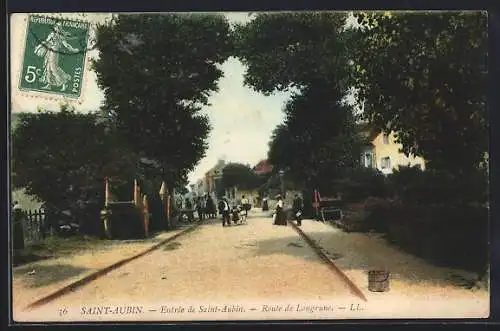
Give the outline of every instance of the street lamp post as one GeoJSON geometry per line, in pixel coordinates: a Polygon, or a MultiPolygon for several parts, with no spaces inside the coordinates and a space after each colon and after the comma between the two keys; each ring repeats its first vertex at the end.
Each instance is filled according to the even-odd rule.
{"type": "Polygon", "coordinates": [[[279,172],[281,188],[281,194],[284,199],[285,197],[285,191],[284,182],[283,175],[284,177],[284,172],[285,171],[281,170],[279,172]]]}

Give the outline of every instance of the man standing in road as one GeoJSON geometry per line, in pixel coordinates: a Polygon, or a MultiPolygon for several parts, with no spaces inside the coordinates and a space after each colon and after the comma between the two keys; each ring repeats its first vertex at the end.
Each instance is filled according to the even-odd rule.
{"type": "Polygon", "coordinates": [[[228,202],[226,197],[224,197],[219,201],[218,206],[219,212],[222,216],[222,223],[223,227],[227,225],[230,225],[230,211],[229,202],[228,202]]]}
{"type": "Polygon", "coordinates": [[[245,213],[245,217],[249,216],[248,215],[248,211],[250,210],[250,204],[248,199],[243,195],[241,201],[241,205],[245,213]]]}

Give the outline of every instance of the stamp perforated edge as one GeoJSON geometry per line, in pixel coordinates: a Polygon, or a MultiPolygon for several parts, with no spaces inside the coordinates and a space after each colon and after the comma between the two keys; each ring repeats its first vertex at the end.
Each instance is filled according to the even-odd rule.
{"type": "Polygon", "coordinates": [[[88,23],[89,27],[87,41],[88,46],[93,30],[98,22],[90,19],[83,19],[80,17],[84,17],[85,13],[25,13],[23,18],[24,26],[22,38],[19,41],[19,47],[21,47],[21,60],[15,76],[15,86],[13,86],[12,93],[17,93],[20,97],[32,99],[42,99],[51,102],[60,102],[70,104],[77,104],[81,105],[85,100],[87,95],[88,83],[89,76],[91,69],[91,56],[87,53],[84,58],[84,65],[85,67],[82,78],[82,86],[80,96],[74,98],[49,92],[29,91],[25,90],[20,87],[20,82],[24,64],[24,58],[26,50],[26,42],[29,26],[29,18],[33,15],[67,20],[77,22],[88,23]]]}

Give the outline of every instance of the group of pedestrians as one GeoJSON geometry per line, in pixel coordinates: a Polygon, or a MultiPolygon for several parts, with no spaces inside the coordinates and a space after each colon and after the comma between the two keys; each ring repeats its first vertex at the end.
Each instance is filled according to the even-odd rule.
{"type": "MultiPolygon", "coordinates": [[[[186,197],[184,200],[184,207],[186,215],[189,221],[193,221],[195,217],[194,216],[194,211],[196,211],[197,216],[200,222],[207,218],[217,218],[217,211],[214,202],[212,198],[208,193],[204,195],[193,199],[186,197]]],[[[183,202],[179,203],[179,208],[182,209],[182,203],[183,202]]]]}
{"type": "Polygon", "coordinates": [[[203,196],[198,197],[195,203],[195,208],[197,212],[200,221],[202,221],[206,218],[216,218],[217,216],[217,212],[215,206],[215,204],[211,196],[207,194],[203,196]]]}
{"type": "Polygon", "coordinates": [[[228,226],[232,223],[235,224],[243,218],[246,220],[248,216],[248,212],[251,208],[251,205],[248,199],[243,195],[238,205],[232,205],[226,197],[221,198],[218,204],[219,213],[221,214],[222,218],[222,227],[228,226]]]}
{"type": "MultiPolygon", "coordinates": [[[[218,202],[216,207],[213,199],[208,193],[195,199],[194,205],[191,203],[190,199],[186,198],[185,208],[189,210],[196,210],[199,220],[202,221],[206,218],[213,219],[217,218],[217,211],[222,218],[222,226],[225,227],[231,225],[231,223],[236,224],[242,217],[246,218],[251,207],[249,200],[244,195],[238,204],[232,204],[227,197],[222,197],[218,202]]],[[[276,201],[275,210],[273,216],[273,225],[287,225],[287,218],[283,198],[280,194],[276,196],[277,203],[276,201]]],[[[294,198],[292,208],[293,218],[298,226],[302,226],[303,202],[300,196],[297,193],[294,198]]],[[[263,211],[268,210],[268,199],[264,198],[262,207],[263,211]]]]}
{"type": "Polygon", "coordinates": [[[199,197],[197,201],[196,206],[197,212],[201,221],[207,218],[213,219],[217,217],[217,212],[213,198],[208,194],[205,194],[205,196],[199,197]]]}

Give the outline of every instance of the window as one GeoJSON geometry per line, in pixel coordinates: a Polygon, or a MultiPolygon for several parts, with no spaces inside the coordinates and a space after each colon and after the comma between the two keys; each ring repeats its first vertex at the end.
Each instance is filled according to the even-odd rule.
{"type": "Polygon", "coordinates": [[[391,168],[391,166],[390,157],[385,157],[381,159],[381,168],[383,169],[387,169],[391,168]]]}
{"type": "Polygon", "coordinates": [[[364,166],[368,168],[372,167],[373,163],[373,158],[372,153],[365,153],[364,156],[364,161],[363,159],[364,166]]]}
{"type": "Polygon", "coordinates": [[[385,133],[383,135],[383,143],[385,144],[389,144],[389,135],[385,133]]]}

